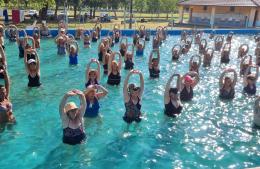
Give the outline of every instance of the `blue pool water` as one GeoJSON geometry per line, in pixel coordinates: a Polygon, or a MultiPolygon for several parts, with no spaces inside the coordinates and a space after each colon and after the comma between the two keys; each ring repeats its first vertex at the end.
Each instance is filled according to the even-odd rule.
{"type": "MultiPolygon", "coordinates": [[[[6,43],[9,74],[11,79],[11,99],[14,106],[14,113],[18,122],[15,126],[5,128],[4,132],[0,133],[0,168],[7,169],[17,168],[22,169],[35,168],[40,169],[73,168],[83,168],[97,169],[108,168],[123,169],[192,168],[240,168],[260,166],[260,131],[252,128],[254,97],[247,97],[242,94],[242,79],[240,78],[236,88],[235,100],[227,102],[218,99],[218,80],[220,73],[227,65],[220,65],[220,53],[215,54],[211,68],[200,68],[201,81],[195,89],[195,96],[192,102],[184,103],[183,113],[177,119],[171,119],[164,116],[163,111],[164,106],[163,97],[165,84],[171,74],[176,73],[185,74],[188,70],[188,62],[190,57],[198,52],[198,48],[194,45],[188,55],[182,57],[179,63],[171,63],[171,47],[179,41],[179,36],[170,36],[160,49],[161,55],[161,72],[160,79],[156,80],[149,79],[148,58],[151,48],[151,42],[146,46],[145,57],[135,59],[135,67],[144,72],[145,82],[145,90],[142,105],[142,111],[146,117],[139,125],[133,125],[128,128],[122,118],[125,110],[123,101],[122,86],[114,87],[106,85],[107,76],[102,76],[102,83],[109,91],[108,96],[101,101],[101,118],[86,120],[85,125],[88,138],[85,144],[74,146],[64,145],[61,140],[62,134],[61,122],[59,117],[58,106],[64,93],[73,88],[84,89],[85,77],[85,66],[92,57],[97,58],[97,44],[92,44],[92,49],[84,49],[81,41],[80,43],[79,65],[73,67],[68,65],[68,57],[56,56],[57,50],[53,40],[42,40],[39,52],[41,59],[41,81],[44,85],[37,89],[27,89],[27,77],[22,59],[18,59],[18,49],[15,43],[6,43]]],[[[255,45],[252,36],[242,35],[235,35],[233,42],[230,65],[239,71],[239,62],[237,58],[237,50],[241,42],[250,44],[250,52],[253,56],[255,45]]],[[[128,71],[122,70],[122,82],[128,71]]],[[[113,49],[118,51],[118,44],[113,49]]],[[[213,47],[213,40],[209,43],[213,47]]]]}

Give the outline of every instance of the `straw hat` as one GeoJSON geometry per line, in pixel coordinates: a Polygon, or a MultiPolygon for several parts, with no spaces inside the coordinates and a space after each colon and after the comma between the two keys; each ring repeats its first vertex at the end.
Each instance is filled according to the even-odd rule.
{"type": "Polygon", "coordinates": [[[74,102],[68,102],[65,106],[65,113],[66,113],[71,110],[78,109],[78,108],[74,102]]]}

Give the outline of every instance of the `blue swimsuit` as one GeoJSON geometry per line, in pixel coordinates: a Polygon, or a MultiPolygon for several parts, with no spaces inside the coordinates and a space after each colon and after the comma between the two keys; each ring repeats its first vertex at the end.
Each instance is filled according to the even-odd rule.
{"type": "Polygon", "coordinates": [[[70,55],[69,58],[69,64],[72,65],[77,65],[78,63],[78,55],[77,54],[74,56],[70,55]]]}
{"type": "Polygon", "coordinates": [[[87,104],[87,106],[84,117],[86,117],[93,118],[98,116],[100,106],[97,98],[95,96],[94,100],[94,104],[93,102],[92,106],[89,100],[86,100],[87,104]]]}
{"type": "Polygon", "coordinates": [[[136,52],[136,56],[143,56],[144,52],[143,48],[142,50],[137,50],[136,52]]]}
{"type": "Polygon", "coordinates": [[[58,55],[65,55],[66,53],[66,48],[63,46],[61,46],[57,45],[58,50],[57,54],[58,52],[58,55]]]}

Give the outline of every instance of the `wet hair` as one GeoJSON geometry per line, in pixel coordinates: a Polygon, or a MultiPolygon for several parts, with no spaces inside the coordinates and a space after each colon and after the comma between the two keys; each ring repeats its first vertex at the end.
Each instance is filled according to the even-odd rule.
{"type": "Polygon", "coordinates": [[[169,93],[178,94],[178,92],[179,92],[177,88],[170,88],[169,93]]]}
{"type": "Polygon", "coordinates": [[[136,86],[134,86],[136,85],[132,83],[128,85],[128,92],[131,93],[134,91],[137,91],[141,88],[136,86]]]}
{"type": "Polygon", "coordinates": [[[6,87],[4,85],[0,84],[0,89],[6,87]]]}
{"type": "Polygon", "coordinates": [[[152,58],[152,62],[157,61],[158,61],[158,58],[152,58]]]}
{"type": "Polygon", "coordinates": [[[256,77],[254,75],[250,74],[248,75],[247,76],[247,80],[252,80],[252,81],[256,80],[256,77]]]}

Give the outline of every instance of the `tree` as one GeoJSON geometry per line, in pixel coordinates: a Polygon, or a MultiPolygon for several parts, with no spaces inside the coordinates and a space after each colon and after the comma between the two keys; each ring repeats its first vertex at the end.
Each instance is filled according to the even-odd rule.
{"type": "Polygon", "coordinates": [[[134,0],[134,7],[138,12],[142,12],[146,9],[146,5],[147,1],[145,0],[134,0]]]}
{"type": "Polygon", "coordinates": [[[160,0],[160,5],[161,3],[160,7],[161,5],[161,10],[167,13],[167,20],[169,16],[169,13],[174,12],[177,8],[177,6],[178,0],[160,0]]]}
{"type": "Polygon", "coordinates": [[[81,1],[79,0],[68,0],[68,5],[72,5],[73,7],[74,13],[74,17],[76,20],[77,12],[77,11],[80,5],[81,1]]]}

